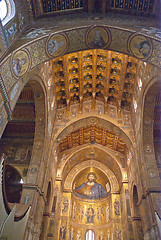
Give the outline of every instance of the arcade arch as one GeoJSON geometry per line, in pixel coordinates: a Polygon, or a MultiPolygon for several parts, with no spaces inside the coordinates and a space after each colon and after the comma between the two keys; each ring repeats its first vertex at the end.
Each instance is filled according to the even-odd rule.
{"type": "MultiPolygon", "coordinates": [[[[5,152],[5,158],[4,165],[6,165],[6,168],[10,168],[14,167],[16,169],[20,172],[19,176],[20,180],[18,183],[21,184],[21,195],[19,198],[18,202],[29,205],[33,198],[32,194],[33,190],[30,190],[30,185],[37,187],[37,183],[40,188],[43,183],[43,176],[40,176],[39,171],[43,166],[42,165],[43,151],[45,131],[45,102],[43,89],[41,87],[38,82],[32,81],[28,81],[21,91],[17,102],[15,106],[13,105],[14,108],[13,113],[13,119],[9,121],[2,136],[0,144],[1,146],[1,154],[5,152]]],[[[8,198],[7,198],[10,203],[14,202],[8,198]]],[[[8,186],[8,182],[6,181],[6,187],[8,186]]]]}

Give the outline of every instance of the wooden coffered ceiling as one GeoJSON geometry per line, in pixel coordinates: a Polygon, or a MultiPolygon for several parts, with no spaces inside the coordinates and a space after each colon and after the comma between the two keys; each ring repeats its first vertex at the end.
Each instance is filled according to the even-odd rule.
{"type": "Polygon", "coordinates": [[[68,149],[79,146],[85,144],[90,143],[92,144],[97,143],[116,151],[117,151],[124,154],[126,150],[126,145],[120,138],[110,131],[109,132],[106,128],[102,128],[98,126],[90,125],[92,126],[83,127],[73,132],[63,139],[59,145],[59,151],[62,152],[68,149]]]}
{"type": "Polygon", "coordinates": [[[35,129],[35,109],[34,94],[30,85],[28,85],[30,84],[26,85],[21,93],[19,98],[14,109],[12,116],[12,120],[8,122],[8,123],[3,134],[3,138],[32,138],[34,137],[35,129]]]}
{"type": "Polygon", "coordinates": [[[107,12],[115,12],[127,14],[136,15],[155,16],[155,13],[157,9],[156,4],[157,6],[157,0],[121,0],[123,1],[115,0],[108,0],[110,1],[104,0],[100,1],[100,0],[87,1],[81,0],[48,0],[30,0],[30,8],[32,8],[33,14],[35,18],[41,17],[48,16],[55,13],[56,14],[68,14],[76,12],[78,14],[84,12],[96,13],[107,12]]]}
{"type": "Polygon", "coordinates": [[[115,52],[105,50],[96,49],[90,50],[78,52],[66,55],[62,57],[55,58],[52,62],[53,68],[53,76],[56,94],[57,108],[68,107],[72,104],[79,103],[80,105],[80,113],[82,106],[82,102],[89,100],[93,100],[93,107],[95,104],[95,100],[99,100],[107,104],[112,104],[118,107],[126,110],[130,110],[131,100],[132,98],[138,64],[138,60],[130,56],[115,52]]]}

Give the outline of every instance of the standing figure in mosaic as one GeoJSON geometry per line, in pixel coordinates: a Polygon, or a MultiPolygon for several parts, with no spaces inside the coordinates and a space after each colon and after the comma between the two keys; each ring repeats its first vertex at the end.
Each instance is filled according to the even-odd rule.
{"type": "Polygon", "coordinates": [[[107,235],[107,240],[110,240],[110,232],[108,230],[107,235]]]}
{"type": "Polygon", "coordinates": [[[81,204],[80,209],[80,221],[82,222],[84,214],[83,206],[81,204]]]}
{"type": "Polygon", "coordinates": [[[110,116],[112,118],[116,118],[116,114],[114,109],[112,108],[111,107],[110,116]]]}
{"type": "Polygon", "coordinates": [[[74,240],[74,231],[72,227],[71,229],[70,236],[70,240],[74,240]]]}
{"type": "Polygon", "coordinates": [[[91,204],[87,210],[86,214],[87,218],[87,223],[94,223],[94,216],[95,218],[94,209],[93,210],[92,206],[91,204]]]}
{"type": "Polygon", "coordinates": [[[115,239],[117,240],[121,240],[121,231],[119,227],[120,226],[116,226],[115,233],[115,239]]]}
{"type": "Polygon", "coordinates": [[[76,203],[74,201],[73,206],[73,219],[75,219],[76,209],[76,203]]]}
{"type": "Polygon", "coordinates": [[[80,206],[77,207],[77,212],[79,220],[79,222],[81,218],[80,207],[80,206]]]}
{"type": "Polygon", "coordinates": [[[66,199],[63,199],[63,203],[61,204],[63,204],[62,209],[62,213],[67,213],[68,209],[69,202],[68,199],[64,198],[66,199]]]}
{"type": "Polygon", "coordinates": [[[99,237],[99,240],[104,240],[103,234],[102,231],[99,237]]]}
{"type": "Polygon", "coordinates": [[[115,215],[119,216],[120,215],[120,211],[119,202],[117,199],[115,199],[114,206],[115,215]]]}
{"type": "Polygon", "coordinates": [[[97,209],[97,217],[99,223],[100,218],[100,214],[98,206],[97,209]]]}
{"type": "Polygon", "coordinates": [[[26,196],[25,194],[24,200],[24,204],[28,204],[30,199],[30,197],[29,192],[26,196]]]}
{"type": "Polygon", "coordinates": [[[59,240],[64,240],[66,237],[66,227],[64,226],[63,225],[60,229],[60,231],[59,240]]]}
{"type": "Polygon", "coordinates": [[[81,240],[82,238],[81,239],[81,234],[79,230],[76,237],[76,240],[81,240]]]}
{"type": "Polygon", "coordinates": [[[103,113],[103,109],[102,106],[98,106],[97,110],[98,114],[102,114],[103,113]]]}
{"type": "Polygon", "coordinates": [[[102,223],[102,221],[104,214],[104,210],[102,206],[102,209],[100,205],[97,209],[97,217],[99,222],[102,223]]]}
{"type": "Polygon", "coordinates": [[[100,206],[99,209],[100,207],[101,215],[101,222],[102,222],[104,214],[104,208],[100,206]]]}
{"type": "Polygon", "coordinates": [[[107,202],[106,209],[106,222],[109,222],[109,214],[110,216],[109,209],[109,204],[107,202]]]}

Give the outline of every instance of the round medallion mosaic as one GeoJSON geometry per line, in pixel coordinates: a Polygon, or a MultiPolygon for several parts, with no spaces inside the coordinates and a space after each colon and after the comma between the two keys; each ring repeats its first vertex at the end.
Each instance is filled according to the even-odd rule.
{"type": "Polygon", "coordinates": [[[109,30],[103,27],[99,26],[95,26],[88,30],[87,34],[86,35],[86,39],[87,45],[91,48],[107,48],[108,44],[109,45],[111,41],[111,35],[109,30]]]}
{"type": "Polygon", "coordinates": [[[11,70],[13,75],[17,78],[21,77],[29,71],[31,64],[31,60],[29,52],[25,49],[21,50],[20,50],[14,53],[11,58],[11,70]]]}
{"type": "Polygon", "coordinates": [[[64,54],[67,50],[68,46],[68,39],[66,35],[64,34],[53,34],[55,35],[51,35],[48,39],[46,45],[46,51],[48,56],[51,57],[57,57],[64,54]]]}
{"type": "Polygon", "coordinates": [[[133,34],[129,39],[128,44],[129,52],[130,50],[131,54],[138,58],[143,60],[147,60],[150,56],[152,51],[152,45],[151,41],[147,37],[140,35],[133,34]]]}

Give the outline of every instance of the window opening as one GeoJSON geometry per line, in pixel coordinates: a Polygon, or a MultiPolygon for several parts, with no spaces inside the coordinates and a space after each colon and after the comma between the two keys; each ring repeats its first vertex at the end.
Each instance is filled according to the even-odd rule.
{"type": "Polygon", "coordinates": [[[7,5],[5,0],[0,0],[0,18],[2,22],[7,15],[7,5]]]}
{"type": "Polygon", "coordinates": [[[88,230],[88,232],[86,234],[86,240],[94,240],[94,232],[92,230],[88,230]]]}
{"type": "Polygon", "coordinates": [[[0,0],[0,18],[2,22],[2,24],[3,26],[9,22],[15,15],[15,4],[13,0],[0,0]]]}

